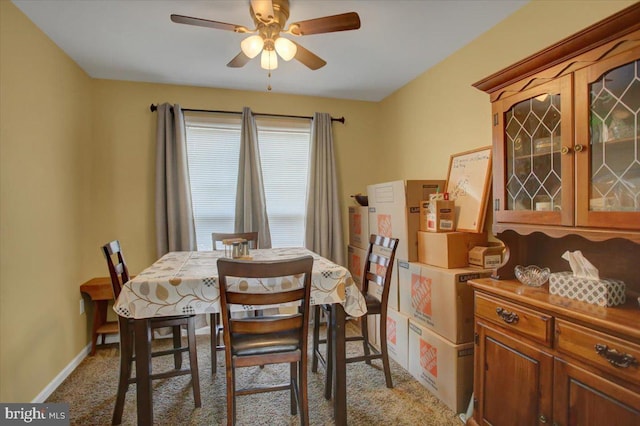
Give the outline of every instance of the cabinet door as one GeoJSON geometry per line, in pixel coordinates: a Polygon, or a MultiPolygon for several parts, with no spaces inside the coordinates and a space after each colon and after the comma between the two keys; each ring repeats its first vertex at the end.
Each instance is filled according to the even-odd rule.
{"type": "Polygon", "coordinates": [[[573,105],[572,98],[573,76],[569,74],[556,80],[533,87],[493,103],[494,175],[494,214],[496,222],[504,222],[561,225],[573,225],[574,192],[573,179],[574,168],[572,147],[573,141],[573,105]]]}
{"type": "Polygon", "coordinates": [[[640,230],[640,46],[580,70],[575,73],[576,120],[577,208],[577,225],[582,226],[640,230]]]}
{"type": "Polygon", "coordinates": [[[626,387],[616,384],[597,374],[592,373],[577,366],[560,359],[555,359],[554,388],[554,424],[561,426],[577,425],[582,426],[599,426],[604,425],[629,426],[636,426],[640,424],[640,394],[634,392],[626,387]]]}
{"type": "Polygon", "coordinates": [[[537,348],[510,337],[480,321],[475,324],[478,335],[478,346],[476,354],[474,393],[479,402],[474,411],[474,417],[478,424],[495,426],[536,425],[546,422],[551,418],[551,402],[553,363],[553,357],[537,348]]]}

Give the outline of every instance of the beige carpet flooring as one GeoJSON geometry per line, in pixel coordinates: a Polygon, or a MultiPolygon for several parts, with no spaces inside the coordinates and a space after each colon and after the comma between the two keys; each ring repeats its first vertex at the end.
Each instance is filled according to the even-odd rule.
{"type": "MultiPolygon", "coordinates": [[[[375,360],[372,367],[361,362],[347,365],[348,425],[393,425],[450,425],[461,426],[461,420],[398,364],[391,360],[394,389],[386,388],[381,363],[375,360]]],[[[195,409],[189,375],[153,381],[154,422],[159,425],[226,425],[225,373],[223,352],[218,353],[218,375],[211,376],[211,360],[208,335],[197,336],[202,407],[195,409]]],[[[119,366],[119,351],[117,345],[99,349],[95,356],[87,357],[71,375],[53,393],[46,402],[64,402],[70,404],[71,425],[110,425],[115,399],[119,366]]],[[[299,417],[290,415],[288,392],[278,392],[237,397],[237,425],[299,425],[299,417]]],[[[317,373],[308,372],[310,425],[332,425],[332,404],[323,398],[324,370],[320,366],[317,373]]],[[[281,383],[288,373],[288,367],[272,365],[263,369],[253,368],[241,369],[238,378],[239,387],[251,383],[281,383]]],[[[136,425],[135,385],[130,385],[126,398],[123,420],[123,425],[136,425]]],[[[153,359],[154,372],[172,367],[172,356],[153,359]]],[[[361,353],[361,344],[348,342],[348,353],[361,353]]],[[[154,341],[154,345],[169,345],[168,339],[154,341]]],[[[189,361],[185,355],[185,365],[189,361]]]]}

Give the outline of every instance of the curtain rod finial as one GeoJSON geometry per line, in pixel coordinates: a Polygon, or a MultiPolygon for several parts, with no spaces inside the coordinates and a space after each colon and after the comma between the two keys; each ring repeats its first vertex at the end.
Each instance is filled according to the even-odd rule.
{"type": "Polygon", "coordinates": [[[157,105],[153,104],[150,105],[150,110],[151,112],[155,112],[157,109],[157,105]]]}

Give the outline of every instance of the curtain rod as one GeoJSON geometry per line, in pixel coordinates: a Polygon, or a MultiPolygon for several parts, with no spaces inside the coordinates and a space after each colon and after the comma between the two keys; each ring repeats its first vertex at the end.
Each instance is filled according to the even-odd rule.
{"type": "MultiPolygon", "coordinates": [[[[311,116],[285,115],[281,114],[259,113],[253,113],[254,116],[280,117],[290,118],[294,118],[307,119],[311,120],[314,118],[311,116]]],[[[183,108],[182,111],[193,112],[220,113],[233,114],[243,114],[239,111],[211,110],[197,109],[193,109],[183,108]]],[[[331,121],[337,121],[343,124],[345,123],[345,116],[338,118],[331,117],[331,121]]],[[[157,109],[157,104],[150,104],[150,112],[155,112],[157,109]]]]}

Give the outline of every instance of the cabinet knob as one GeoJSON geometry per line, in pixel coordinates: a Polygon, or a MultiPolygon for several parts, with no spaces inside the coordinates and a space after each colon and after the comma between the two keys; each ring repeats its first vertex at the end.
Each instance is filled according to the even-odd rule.
{"type": "Polygon", "coordinates": [[[574,146],[574,150],[577,152],[580,152],[584,150],[584,145],[578,144],[574,146]]]}
{"type": "Polygon", "coordinates": [[[571,149],[569,147],[565,146],[564,145],[561,149],[561,154],[565,155],[569,153],[571,149]]]}
{"type": "Polygon", "coordinates": [[[540,424],[541,423],[547,424],[547,420],[546,416],[545,416],[541,414],[539,417],[540,424]]]}

